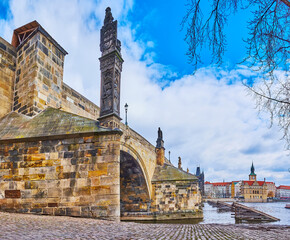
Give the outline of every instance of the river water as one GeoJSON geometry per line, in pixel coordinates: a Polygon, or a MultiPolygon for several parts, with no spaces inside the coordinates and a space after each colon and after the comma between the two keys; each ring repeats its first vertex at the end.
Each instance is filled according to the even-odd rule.
{"type": "MultiPolygon", "coordinates": [[[[204,203],[203,211],[204,217],[203,219],[189,219],[179,220],[153,221],[135,221],[133,222],[146,223],[151,223],[160,224],[164,223],[181,224],[210,224],[208,223],[215,224],[237,224],[233,215],[232,217],[233,212],[220,212],[217,207],[213,207],[207,203],[204,203]]],[[[280,221],[275,222],[271,222],[265,223],[267,224],[290,225],[290,209],[285,208],[286,202],[273,202],[271,203],[241,203],[244,205],[251,207],[269,214],[275,217],[280,219],[280,221]]],[[[265,224],[260,222],[254,222],[257,224],[265,224]]]]}
{"type": "MultiPolygon", "coordinates": [[[[286,209],[285,207],[286,203],[284,202],[273,202],[271,203],[241,203],[244,205],[251,207],[269,214],[280,219],[280,221],[275,222],[271,222],[271,224],[288,225],[290,225],[290,209],[286,209]]],[[[210,223],[229,224],[233,224],[235,223],[235,219],[231,217],[232,212],[219,212],[217,208],[210,205],[204,202],[204,206],[203,210],[204,214],[204,219],[199,223],[204,224],[210,223]]]]}

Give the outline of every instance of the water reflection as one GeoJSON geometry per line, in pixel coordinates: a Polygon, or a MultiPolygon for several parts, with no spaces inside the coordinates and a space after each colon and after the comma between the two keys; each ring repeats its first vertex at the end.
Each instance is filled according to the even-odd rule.
{"type": "Polygon", "coordinates": [[[219,211],[218,208],[212,206],[207,203],[204,203],[203,214],[204,214],[204,218],[202,222],[200,223],[205,224],[213,223],[224,224],[233,224],[235,223],[235,219],[231,217],[232,212],[219,211]]]}

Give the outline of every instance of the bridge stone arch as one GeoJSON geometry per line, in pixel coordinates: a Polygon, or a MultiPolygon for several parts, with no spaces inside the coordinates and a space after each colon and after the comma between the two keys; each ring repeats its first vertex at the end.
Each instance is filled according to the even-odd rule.
{"type": "Polygon", "coordinates": [[[120,150],[120,205],[121,215],[130,212],[146,212],[150,209],[151,203],[151,197],[150,197],[148,181],[147,182],[146,177],[139,161],[129,153],[122,150],[120,150]]]}
{"type": "Polygon", "coordinates": [[[142,171],[147,188],[150,199],[151,199],[152,195],[152,190],[151,179],[149,174],[147,170],[146,162],[142,158],[138,152],[130,145],[124,142],[121,142],[120,151],[121,149],[120,158],[125,155],[123,154],[126,153],[130,155],[138,164],[140,168],[142,171]]]}

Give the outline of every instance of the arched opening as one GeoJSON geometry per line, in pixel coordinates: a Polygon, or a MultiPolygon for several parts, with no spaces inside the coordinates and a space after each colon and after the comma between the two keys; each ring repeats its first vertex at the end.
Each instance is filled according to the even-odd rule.
{"type": "Polygon", "coordinates": [[[128,153],[124,151],[120,151],[120,195],[121,215],[125,212],[144,212],[149,210],[151,202],[148,189],[144,175],[142,169],[137,161],[133,156],[128,153]]]}

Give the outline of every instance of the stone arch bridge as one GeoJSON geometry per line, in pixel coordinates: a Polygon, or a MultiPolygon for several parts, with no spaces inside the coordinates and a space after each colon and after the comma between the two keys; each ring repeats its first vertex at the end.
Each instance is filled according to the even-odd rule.
{"type": "Polygon", "coordinates": [[[139,219],[148,220],[194,218],[203,217],[199,206],[201,199],[196,176],[173,166],[164,156],[164,144],[162,132],[159,128],[155,147],[138,133],[120,121],[120,93],[121,75],[123,60],[121,54],[121,44],[117,37],[117,21],[114,21],[110,8],[107,8],[101,35],[100,49],[102,53],[100,59],[101,77],[100,108],[63,82],[63,69],[66,52],[46,31],[38,22],[34,21],[14,30],[11,44],[0,37],[0,54],[1,58],[0,69],[0,210],[14,212],[89,217],[113,219],[139,219]]]}
{"type": "Polygon", "coordinates": [[[157,144],[164,140],[159,138],[155,147],[133,130],[121,124],[123,130],[100,127],[99,122],[50,107],[34,117],[27,117],[21,114],[12,112],[0,119],[0,209],[4,211],[23,212],[45,214],[93,217],[116,219],[146,219],[199,218],[203,215],[199,210],[200,196],[195,176],[173,166],[164,156],[164,147],[157,144]]]}

